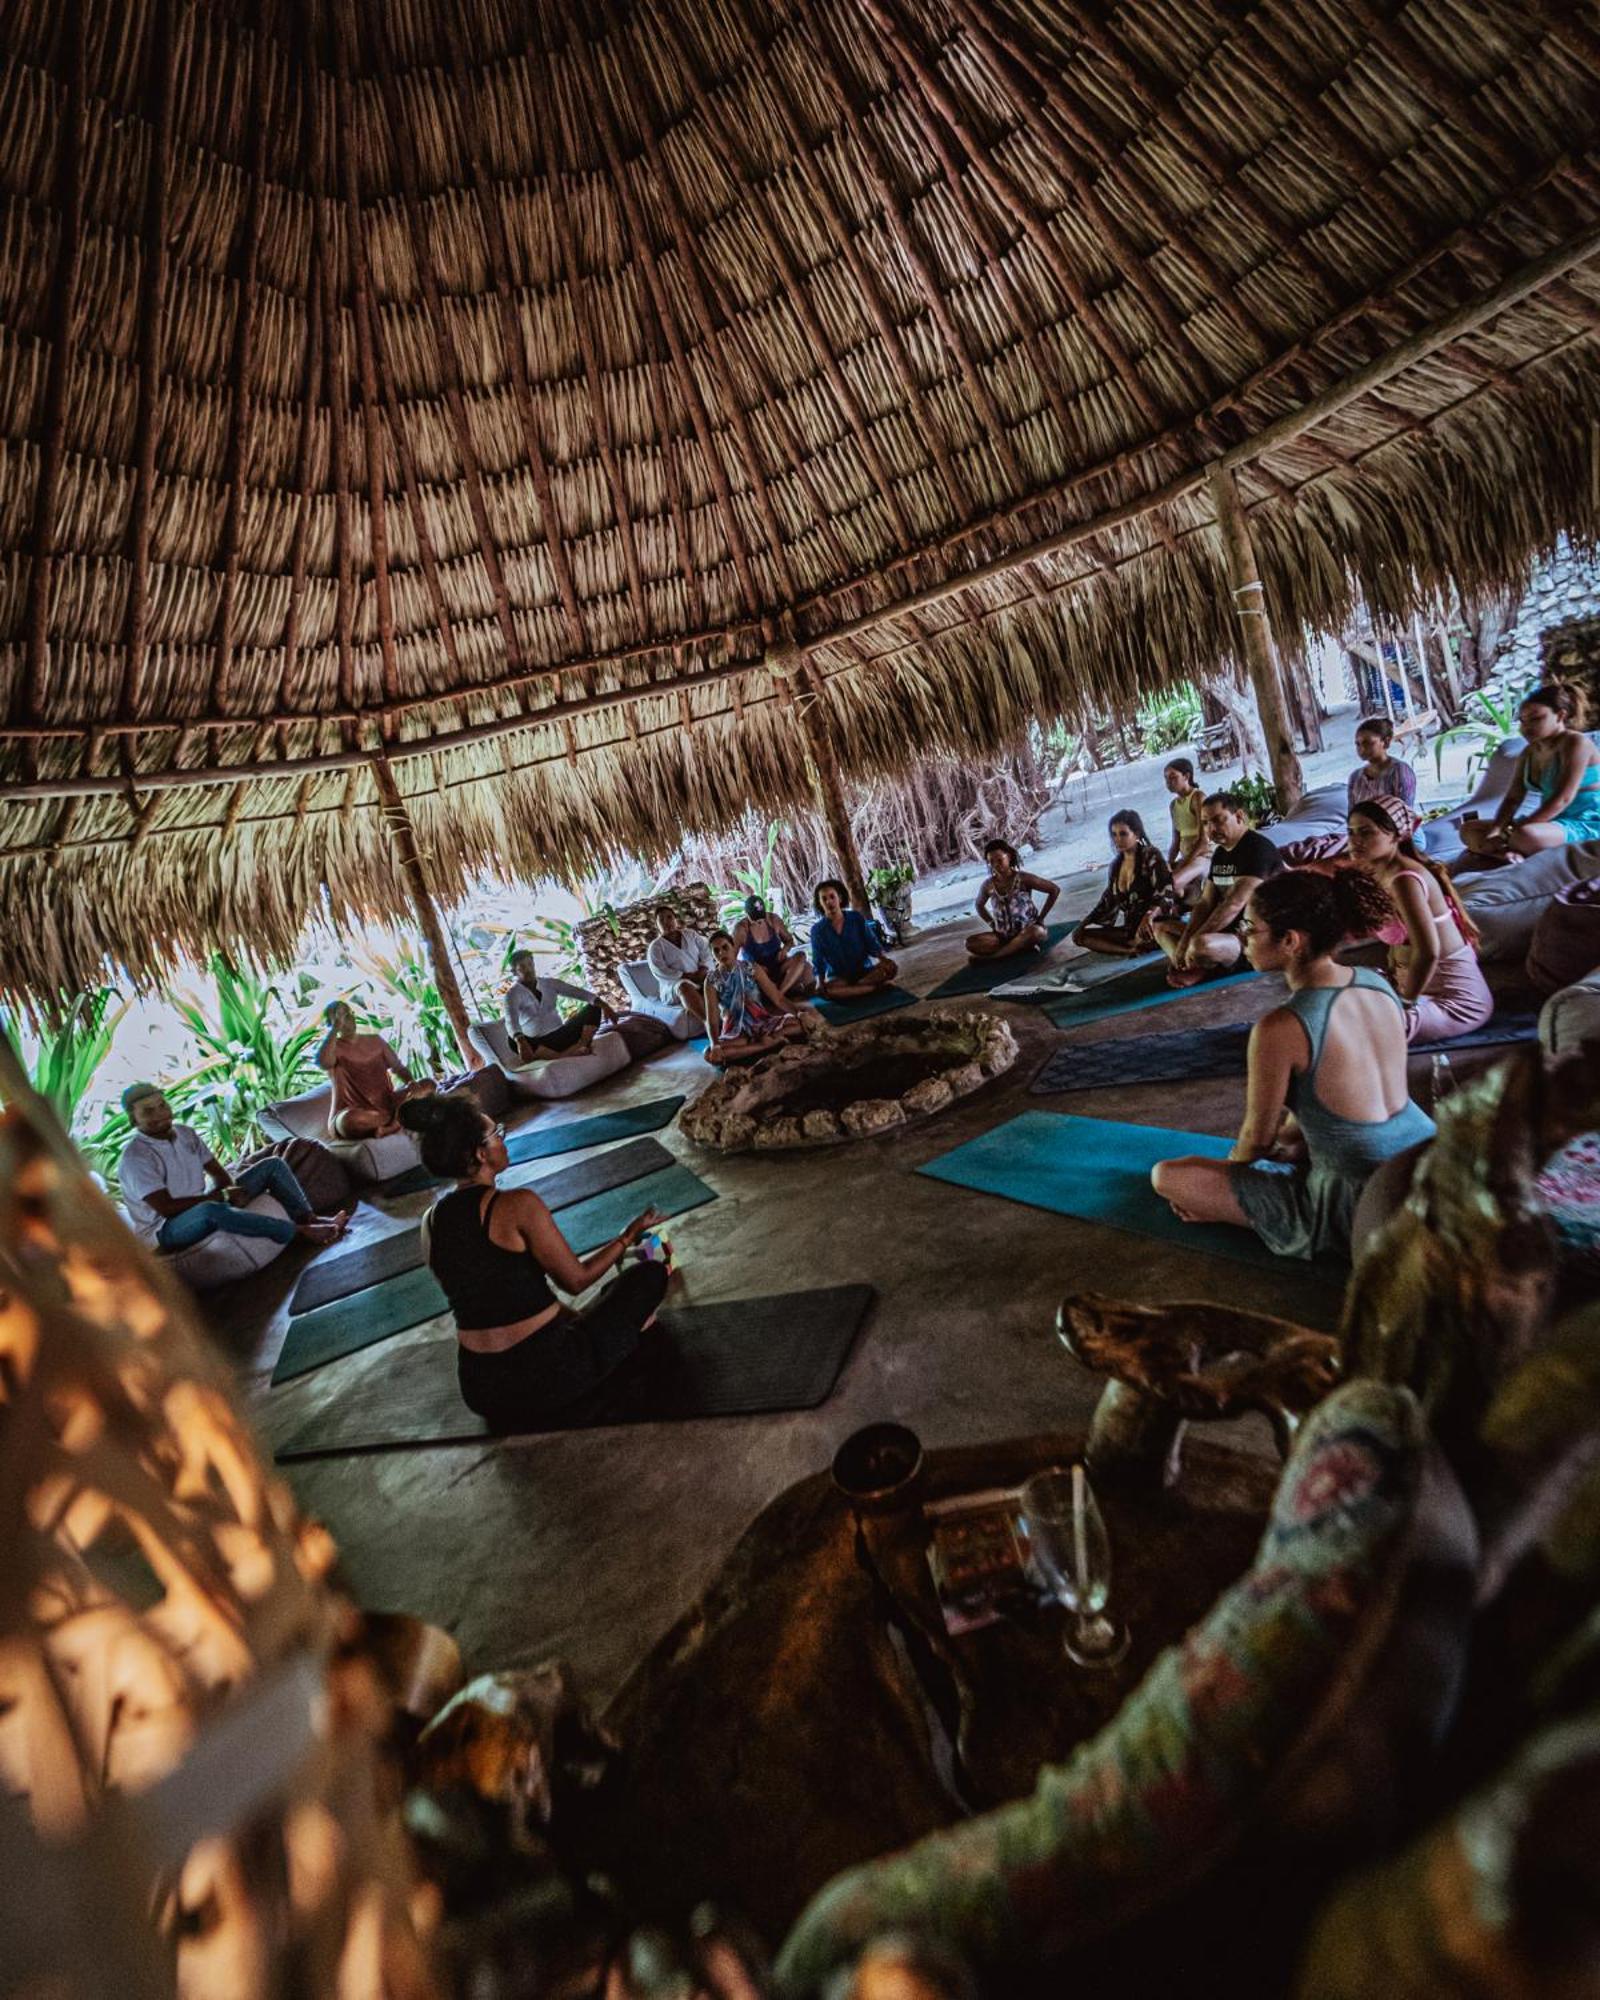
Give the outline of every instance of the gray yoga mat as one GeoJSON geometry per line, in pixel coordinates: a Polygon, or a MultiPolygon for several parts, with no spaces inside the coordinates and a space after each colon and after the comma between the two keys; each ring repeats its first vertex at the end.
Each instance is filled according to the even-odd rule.
{"type": "MultiPolygon", "coordinates": [[[[1007,983],[1024,979],[1047,968],[1051,953],[1074,927],[1068,922],[1057,922],[1047,926],[1047,943],[1041,948],[993,960],[973,960],[949,976],[926,996],[930,1000],[986,994],[1007,983]]],[[[1038,999],[1050,997],[1042,992],[1038,999]]]]}
{"type": "MultiPolygon", "coordinates": [[[[271,1379],[275,1385],[359,1351],[446,1311],[445,1297],[429,1269],[420,1266],[294,1317],[271,1379]]],[[[582,1256],[607,1241],[643,1210],[654,1207],[670,1218],[716,1199],[716,1192],[688,1169],[676,1164],[579,1202],[562,1213],[562,1229],[572,1247],[582,1256]]]]}
{"type": "MultiPolygon", "coordinates": [[[[1202,1080],[1245,1074],[1251,1023],[1240,1023],[1193,1031],[1106,1039],[1088,1045],[1071,1043],[1054,1051],[1029,1085],[1030,1094],[1048,1094],[1158,1082],[1202,1080]]],[[[1409,1056],[1429,1056],[1529,1040],[1537,1031],[1536,1015],[1508,1012],[1469,1034],[1442,1042],[1417,1042],[1410,1045],[1409,1056]]]]}
{"type": "MultiPolygon", "coordinates": [[[[586,1402],[580,1416],[544,1420],[538,1432],[814,1408],[827,1400],[876,1297],[870,1285],[844,1286],[709,1304],[662,1308],[652,1340],[657,1350],[646,1379],[635,1378],[613,1398],[586,1402]]],[[[278,1462],[393,1447],[482,1441],[496,1435],[459,1400],[454,1339],[428,1339],[403,1348],[343,1387],[284,1436],[275,1453],[278,1462]]]]}
{"type": "MultiPolygon", "coordinates": [[[[338,1255],[320,1258],[303,1272],[290,1302],[289,1311],[295,1316],[360,1292],[423,1264],[421,1231],[418,1225],[338,1255]]],[[[640,1139],[538,1179],[528,1167],[514,1167],[501,1177],[503,1187],[530,1186],[556,1214],[594,1195],[619,1187],[674,1164],[672,1155],[654,1139],[640,1139]]]]}

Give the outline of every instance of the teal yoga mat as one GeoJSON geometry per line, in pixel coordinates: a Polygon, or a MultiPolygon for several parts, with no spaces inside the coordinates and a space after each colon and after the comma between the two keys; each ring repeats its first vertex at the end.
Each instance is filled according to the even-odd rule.
{"type": "Polygon", "coordinates": [[[508,1135],[507,1152],[513,1165],[660,1130],[669,1123],[686,1099],[680,1094],[613,1111],[560,1123],[538,1122],[508,1135]]]}
{"type": "MultiPolygon", "coordinates": [[[[1225,1159],[1232,1141],[1218,1136],[1038,1111],[1023,1114],[917,1169],[922,1175],[1055,1213],[1098,1223],[1261,1268],[1284,1270],[1286,1261],[1273,1256],[1251,1232],[1223,1225],[1183,1224],[1150,1187],[1150,1169],[1160,1160],[1188,1154],[1225,1159]]],[[[1335,1260],[1315,1260],[1303,1269],[1338,1279],[1344,1267],[1335,1260]]]]}
{"type": "Polygon", "coordinates": [[[879,1014],[916,1004],[917,996],[892,984],[865,998],[841,1002],[818,998],[810,1002],[831,1025],[843,1026],[867,1019],[879,1014]]]}
{"type": "Polygon", "coordinates": [[[1166,965],[1164,959],[1080,995],[1067,995],[1047,1001],[1044,1010],[1052,1025],[1065,1030],[1230,987],[1259,975],[1251,968],[1208,979],[1195,986],[1175,988],[1166,984],[1166,965]]]}
{"type": "Polygon", "coordinates": [[[1051,951],[1068,935],[1073,927],[1070,923],[1062,922],[1047,926],[1047,943],[1039,950],[1011,955],[996,961],[972,961],[947,978],[926,997],[932,1000],[983,994],[1011,981],[1020,980],[1046,968],[1051,951]]]}
{"type": "MultiPolygon", "coordinates": [[[[447,1310],[443,1294],[429,1269],[423,1266],[388,1278],[349,1298],[339,1299],[294,1317],[271,1379],[274,1386],[367,1347],[447,1310]]],[[[670,1218],[717,1199],[715,1191],[688,1169],[677,1164],[580,1202],[562,1212],[561,1229],[576,1252],[586,1254],[610,1239],[643,1210],[654,1207],[670,1218]]]]}

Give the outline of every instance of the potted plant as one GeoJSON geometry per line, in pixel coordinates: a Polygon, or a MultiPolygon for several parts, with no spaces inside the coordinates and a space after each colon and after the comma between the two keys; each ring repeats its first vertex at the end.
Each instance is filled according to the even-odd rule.
{"type": "Polygon", "coordinates": [[[896,863],[875,867],[867,875],[866,885],[887,943],[902,944],[910,931],[912,911],[912,889],[915,873],[912,863],[908,859],[896,863]]]}

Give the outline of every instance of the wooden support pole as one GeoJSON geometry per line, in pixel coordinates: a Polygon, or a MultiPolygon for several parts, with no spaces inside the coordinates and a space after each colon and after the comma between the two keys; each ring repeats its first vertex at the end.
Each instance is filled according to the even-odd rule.
{"type": "Polygon", "coordinates": [[[472,1069],[482,1068],[482,1060],[469,1039],[469,1016],[451,960],[448,939],[429,884],[425,861],[416,836],[415,826],[388,759],[378,754],[371,761],[386,828],[394,841],[411,896],[416,919],[423,936],[435,982],[464,1059],[472,1069]]]}
{"type": "Polygon", "coordinates": [[[781,644],[769,649],[765,662],[776,683],[789,689],[805,744],[808,779],[831,842],[840,874],[848,888],[852,905],[870,922],[871,903],[844,795],[842,777],[821,704],[819,687],[812,677],[804,656],[793,644],[781,644]]]}
{"type": "Polygon", "coordinates": [[[1304,792],[1304,777],[1285,713],[1268,624],[1262,584],[1234,476],[1225,466],[1216,463],[1208,470],[1208,487],[1221,537],[1239,627],[1241,653],[1254,690],[1281,812],[1287,815],[1297,805],[1304,792]]]}

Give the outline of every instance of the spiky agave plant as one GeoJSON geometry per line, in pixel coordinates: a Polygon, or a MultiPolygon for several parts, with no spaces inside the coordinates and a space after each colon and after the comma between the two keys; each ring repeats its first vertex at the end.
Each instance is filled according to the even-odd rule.
{"type": "Polygon", "coordinates": [[[19,1022],[10,1013],[0,1013],[0,1029],[24,1055],[31,1042],[34,1051],[29,1073],[34,1088],[48,1101],[64,1129],[71,1132],[93,1080],[109,1054],[117,1028],[128,1011],[128,1004],[113,987],[101,986],[80,991],[60,1013],[47,1018],[34,1035],[24,1033],[19,1022]]]}

